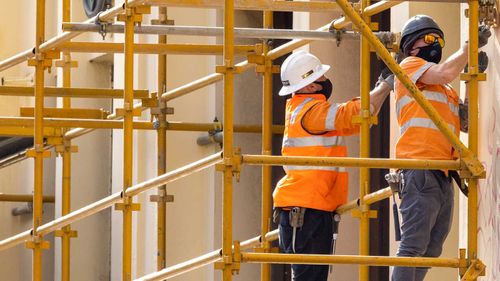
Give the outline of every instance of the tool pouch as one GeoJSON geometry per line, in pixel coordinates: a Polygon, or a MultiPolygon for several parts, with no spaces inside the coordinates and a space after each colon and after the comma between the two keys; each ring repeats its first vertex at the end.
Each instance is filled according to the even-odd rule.
{"type": "Polygon", "coordinates": [[[294,207],[290,210],[289,215],[289,223],[291,227],[295,228],[299,228],[303,226],[304,222],[304,217],[306,209],[307,208],[296,207],[294,207]]]}

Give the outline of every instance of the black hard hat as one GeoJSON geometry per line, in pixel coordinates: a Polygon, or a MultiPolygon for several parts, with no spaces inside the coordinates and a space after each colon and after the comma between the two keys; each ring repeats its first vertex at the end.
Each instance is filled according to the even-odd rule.
{"type": "Polygon", "coordinates": [[[400,49],[406,57],[409,55],[410,49],[417,40],[422,36],[431,33],[435,33],[444,39],[444,33],[437,24],[431,17],[424,15],[416,15],[408,20],[402,30],[401,36],[402,36],[400,43],[400,49]]]}

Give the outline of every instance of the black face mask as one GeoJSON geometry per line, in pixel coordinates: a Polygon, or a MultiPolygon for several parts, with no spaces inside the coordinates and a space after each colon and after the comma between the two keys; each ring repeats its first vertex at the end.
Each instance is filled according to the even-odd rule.
{"type": "Polygon", "coordinates": [[[314,83],[318,84],[322,86],[322,90],[316,91],[315,93],[323,94],[326,98],[328,101],[328,99],[331,95],[333,86],[332,85],[331,81],[328,79],[324,80],[326,81],[315,81],[314,83]]]}
{"type": "Polygon", "coordinates": [[[436,42],[431,45],[419,48],[419,51],[416,56],[421,58],[429,62],[438,63],[441,61],[442,53],[442,49],[439,43],[440,42],[436,42]]]}

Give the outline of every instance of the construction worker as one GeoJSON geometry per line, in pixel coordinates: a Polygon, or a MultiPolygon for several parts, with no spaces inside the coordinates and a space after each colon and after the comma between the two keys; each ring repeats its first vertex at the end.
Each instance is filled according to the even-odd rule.
{"type": "MultiPolygon", "coordinates": [[[[400,65],[404,72],[409,76],[453,132],[458,136],[461,128],[460,119],[461,105],[458,96],[449,83],[456,78],[464,68],[468,59],[468,47],[467,43],[441,64],[442,49],[445,45],[444,33],[431,17],[423,15],[417,15],[408,20],[403,28],[399,54],[403,56],[400,65]]],[[[401,191],[402,236],[397,255],[405,257],[437,257],[441,254],[443,244],[450,230],[453,212],[454,193],[448,171],[436,170],[403,170],[404,185],[401,191]]],[[[446,160],[457,159],[458,155],[452,146],[400,81],[396,79],[395,88],[396,112],[401,134],[396,145],[396,157],[407,159],[433,159],[446,160]]],[[[395,267],[392,276],[392,281],[423,281],[429,268],[395,267]]],[[[479,47],[485,46],[491,33],[488,28],[481,27],[479,31],[479,47]]]]}
{"type": "MultiPolygon", "coordinates": [[[[357,134],[360,126],[352,122],[353,117],[359,115],[361,107],[359,98],[343,103],[331,102],[332,84],[325,74],[329,69],[330,65],[323,65],[317,57],[305,51],[298,51],[288,57],[281,66],[281,78],[283,86],[279,93],[280,96],[293,95],[287,100],[285,127],[282,150],[283,156],[330,156],[343,157],[347,156],[347,150],[342,141],[342,136],[357,134]]],[[[334,167],[302,166],[283,166],[286,174],[278,183],[273,194],[275,211],[274,216],[276,223],[279,217],[279,243],[282,252],[308,254],[330,254],[332,247],[332,212],[340,205],[347,202],[348,175],[344,168],[334,167]]],[[[292,280],[298,281],[303,280],[326,281],[328,276],[328,266],[310,265],[292,265],[292,280]]],[[[371,93],[371,112],[376,115],[394,85],[393,76],[388,75],[381,78],[378,84],[371,93]]]]}

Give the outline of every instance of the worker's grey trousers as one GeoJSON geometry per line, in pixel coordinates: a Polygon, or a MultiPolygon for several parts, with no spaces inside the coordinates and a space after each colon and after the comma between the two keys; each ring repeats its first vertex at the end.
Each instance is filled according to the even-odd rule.
{"type": "MultiPolygon", "coordinates": [[[[405,186],[401,193],[402,199],[400,207],[400,211],[402,216],[402,223],[401,227],[402,231],[401,242],[397,254],[398,256],[409,257],[437,257],[441,254],[443,244],[449,232],[452,223],[454,194],[453,187],[449,179],[442,171],[434,170],[405,170],[404,174],[405,186]]],[[[429,268],[417,267],[395,267],[392,276],[392,281],[419,281],[423,280],[429,268]]]]}

